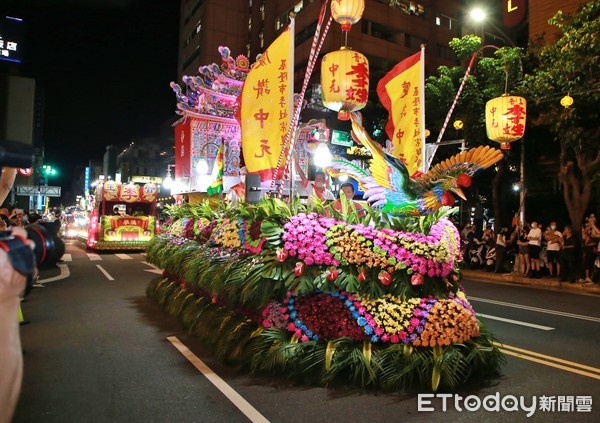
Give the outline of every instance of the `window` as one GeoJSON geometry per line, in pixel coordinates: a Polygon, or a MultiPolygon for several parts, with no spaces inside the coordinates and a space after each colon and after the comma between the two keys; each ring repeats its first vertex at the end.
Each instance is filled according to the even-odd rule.
{"type": "Polygon", "coordinates": [[[299,46],[300,45],[305,41],[313,37],[315,33],[317,24],[317,21],[315,21],[309,25],[295,36],[295,46],[299,46]]]}

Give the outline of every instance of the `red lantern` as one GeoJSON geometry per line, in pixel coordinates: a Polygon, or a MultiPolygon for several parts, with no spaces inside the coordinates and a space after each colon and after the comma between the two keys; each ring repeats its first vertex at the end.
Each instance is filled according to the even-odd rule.
{"type": "Polygon", "coordinates": [[[303,275],[305,268],[305,263],[300,261],[301,262],[297,262],[294,271],[294,273],[296,277],[299,277],[303,275]]]}
{"type": "Polygon", "coordinates": [[[335,281],[337,278],[339,273],[337,269],[336,268],[332,268],[327,270],[326,274],[329,281],[335,281]]]}
{"type": "Polygon", "coordinates": [[[321,71],[321,82],[323,94],[323,105],[328,108],[338,112],[338,118],[342,120],[347,120],[350,112],[359,110],[365,107],[368,99],[369,87],[369,66],[367,58],[359,52],[355,52],[349,47],[342,47],[340,50],[329,53],[324,56],[322,60],[321,71]]]}
{"type": "Polygon", "coordinates": [[[415,273],[417,274],[413,274],[411,278],[411,285],[415,286],[422,285],[423,283],[423,277],[421,274],[415,273]]]}
{"type": "Polygon", "coordinates": [[[392,277],[390,273],[386,271],[382,271],[381,273],[380,271],[379,278],[380,282],[385,286],[386,286],[390,285],[392,281],[392,277]]]}
{"type": "Polygon", "coordinates": [[[281,248],[276,251],[276,256],[278,261],[281,262],[285,261],[288,256],[288,251],[282,248],[281,248]]]}
{"type": "Polygon", "coordinates": [[[334,20],[341,25],[342,31],[349,31],[352,25],[360,20],[364,11],[365,5],[365,0],[331,0],[331,13],[334,20]]]}
{"type": "Polygon", "coordinates": [[[523,97],[511,96],[506,95],[489,100],[486,104],[486,129],[488,138],[494,141],[501,143],[501,149],[510,149],[510,143],[515,141],[523,137],[525,129],[526,117],[526,101],[523,97]]]}

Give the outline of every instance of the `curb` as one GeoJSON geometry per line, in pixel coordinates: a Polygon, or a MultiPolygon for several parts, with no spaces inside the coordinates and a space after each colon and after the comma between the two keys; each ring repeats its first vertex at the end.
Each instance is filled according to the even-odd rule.
{"type": "Polygon", "coordinates": [[[589,284],[561,282],[556,279],[544,278],[536,279],[520,276],[510,273],[500,274],[478,270],[462,269],[463,278],[472,279],[482,282],[499,282],[507,284],[520,285],[528,285],[543,288],[556,288],[569,291],[578,292],[583,292],[591,294],[600,295],[600,286],[597,284],[589,284]]]}

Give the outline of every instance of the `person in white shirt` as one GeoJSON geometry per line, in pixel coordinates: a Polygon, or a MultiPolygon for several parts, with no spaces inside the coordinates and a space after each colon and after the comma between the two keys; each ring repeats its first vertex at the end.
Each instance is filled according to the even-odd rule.
{"type": "Polygon", "coordinates": [[[560,275],[560,251],[562,247],[562,236],[561,232],[557,230],[557,225],[555,221],[552,221],[549,226],[544,233],[544,238],[547,243],[547,263],[550,274],[551,277],[560,275]]]}
{"type": "Polygon", "coordinates": [[[531,229],[527,237],[529,242],[529,255],[531,263],[530,270],[530,277],[535,278],[540,278],[540,263],[539,259],[541,248],[542,231],[538,226],[537,222],[533,221],[531,224],[531,229]]]}
{"type": "Polygon", "coordinates": [[[310,182],[299,165],[296,159],[296,170],[301,178],[302,186],[306,191],[308,195],[308,205],[314,204],[316,198],[324,202],[327,201],[335,201],[335,198],[333,194],[326,186],[326,174],[322,171],[316,171],[314,182],[310,182]]]}

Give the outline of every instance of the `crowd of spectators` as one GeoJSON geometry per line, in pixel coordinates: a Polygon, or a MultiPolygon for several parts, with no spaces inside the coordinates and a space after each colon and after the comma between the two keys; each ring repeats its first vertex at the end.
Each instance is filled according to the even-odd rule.
{"type": "MultiPolygon", "coordinates": [[[[559,229],[556,221],[552,221],[547,225],[534,221],[522,225],[516,218],[511,230],[507,227],[501,227],[494,231],[491,223],[479,228],[469,222],[460,230],[463,243],[463,256],[468,259],[470,254],[482,245],[489,251],[494,250],[492,271],[501,272],[506,268],[504,260],[509,250],[514,258],[513,273],[532,278],[549,277],[572,283],[577,282],[587,284],[600,283],[600,231],[594,214],[589,214],[586,218],[580,237],[576,236],[571,225],[566,225],[559,229]]],[[[472,260],[477,265],[477,259],[472,260]]]]}

